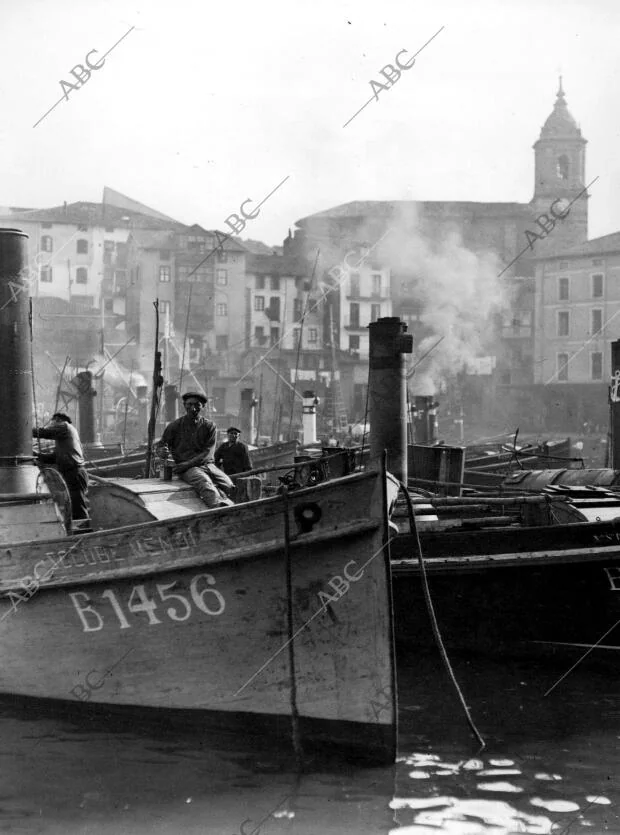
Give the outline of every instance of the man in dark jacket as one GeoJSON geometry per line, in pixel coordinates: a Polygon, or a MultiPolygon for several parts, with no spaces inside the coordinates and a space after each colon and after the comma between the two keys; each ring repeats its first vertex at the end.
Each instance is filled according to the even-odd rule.
{"type": "Polygon", "coordinates": [[[207,401],[205,396],[196,392],[187,392],[181,397],[187,414],[167,425],[157,446],[157,454],[165,459],[171,451],[175,464],[173,470],[181,479],[193,487],[208,508],[230,505],[234,503],[225,495],[235,488],[229,477],[215,466],[213,453],[216,437],[216,427],[212,421],[200,416],[200,411],[207,401]]]}
{"type": "Polygon", "coordinates": [[[33,429],[33,437],[55,441],[55,448],[53,452],[40,452],[37,459],[43,464],[54,464],[62,476],[67,486],[71,500],[73,520],[87,519],[89,515],[89,504],[87,495],[88,487],[88,476],[84,464],[84,457],[79,435],[69,416],[63,413],[58,412],[53,415],[49,424],[41,429],[33,429]]]}
{"type": "Polygon", "coordinates": [[[247,445],[239,440],[240,430],[235,427],[230,427],[227,431],[228,440],[220,445],[215,452],[215,462],[227,475],[232,476],[239,473],[250,471],[252,468],[247,445]]]}

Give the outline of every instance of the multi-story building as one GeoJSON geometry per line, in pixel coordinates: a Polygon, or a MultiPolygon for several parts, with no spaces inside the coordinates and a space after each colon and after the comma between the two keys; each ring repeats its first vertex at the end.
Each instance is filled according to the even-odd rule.
{"type": "Polygon", "coordinates": [[[151,232],[140,230],[132,231],[128,244],[128,261],[127,318],[139,348],[138,367],[147,368],[152,362],[156,320],[152,304],[158,298],[160,346],[166,382],[203,388],[211,399],[210,404],[216,415],[238,411],[239,389],[235,384],[241,372],[241,361],[245,345],[245,327],[243,314],[245,303],[245,248],[234,240],[196,225],[180,226],[174,231],[151,232]]]}
{"type": "Polygon", "coordinates": [[[325,376],[330,374],[323,343],[323,313],[317,284],[313,282],[306,262],[277,255],[253,254],[247,260],[245,319],[246,331],[244,366],[246,384],[252,383],[261,401],[259,433],[276,437],[292,435],[301,424],[301,402],[303,390],[310,389],[320,393],[325,384],[325,376]]]}
{"type": "Polygon", "coordinates": [[[568,431],[583,431],[583,427],[605,429],[608,417],[608,402],[607,391],[611,374],[611,343],[620,337],[620,231],[559,251],[554,257],[540,258],[536,270],[535,358],[535,384],[539,390],[547,424],[551,427],[568,431]]]}

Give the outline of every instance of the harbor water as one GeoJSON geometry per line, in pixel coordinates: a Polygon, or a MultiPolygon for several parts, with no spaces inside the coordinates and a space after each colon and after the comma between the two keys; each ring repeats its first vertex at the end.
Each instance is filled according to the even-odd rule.
{"type": "Polygon", "coordinates": [[[400,742],[397,762],[391,767],[365,768],[334,758],[309,762],[300,774],[293,758],[235,738],[216,739],[195,729],[125,726],[88,715],[59,717],[5,698],[0,707],[1,758],[0,831],[10,833],[48,833],[68,835],[110,835],[129,833],[232,835],[340,835],[347,833],[399,833],[405,835],[544,833],[620,833],[620,684],[584,661],[545,698],[544,694],[564,671],[521,662],[455,655],[451,661],[474,721],[487,745],[482,751],[472,735],[448,677],[435,653],[421,655],[411,650],[399,652],[400,742]]]}

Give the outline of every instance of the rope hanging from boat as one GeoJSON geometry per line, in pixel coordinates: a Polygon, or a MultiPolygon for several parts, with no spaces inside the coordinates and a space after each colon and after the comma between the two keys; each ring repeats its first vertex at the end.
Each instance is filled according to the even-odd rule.
{"type": "Polygon", "coordinates": [[[486,747],[486,743],[477,729],[456,678],[447,654],[440,631],[433,605],[416,522],[413,503],[406,487],[403,483],[399,482],[407,504],[410,526],[416,548],[416,555],[419,563],[424,596],[433,632],[442,660],[459,699],[469,725],[472,732],[480,744],[482,750],[486,747]]]}
{"type": "MultiPolygon", "coordinates": [[[[38,411],[36,397],[35,375],[33,349],[33,308],[32,299],[30,296],[29,301],[29,312],[28,316],[29,324],[30,346],[30,358],[31,374],[32,390],[34,414],[34,421],[35,429],[38,429],[38,411]]],[[[39,449],[40,447],[40,440],[39,442],[39,449]]]]}
{"type": "Polygon", "coordinates": [[[284,516],[284,546],[286,569],[287,606],[287,628],[288,634],[287,639],[290,675],[290,699],[292,734],[292,742],[298,770],[303,766],[303,752],[301,741],[297,703],[297,689],[294,645],[293,600],[291,553],[290,544],[290,533],[289,510],[288,489],[283,486],[282,493],[284,516]]]}

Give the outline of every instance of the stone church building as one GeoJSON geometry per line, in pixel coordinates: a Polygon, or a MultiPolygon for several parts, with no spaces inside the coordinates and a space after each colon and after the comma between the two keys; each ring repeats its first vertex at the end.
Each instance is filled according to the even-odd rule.
{"type": "MultiPolygon", "coordinates": [[[[567,106],[561,78],[555,103],[534,144],[534,182],[531,202],[354,201],[300,219],[284,243],[284,253],[315,263],[318,254],[319,273],[325,278],[352,251],[367,253],[367,263],[376,271],[389,271],[392,314],[406,320],[414,337],[414,365],[428,347],[444,337],[411,378],[412,394],[438,394],[448,437],[456,415],[463,409],[468,438],[512,426],[531,432],[544,431],[547,393],[536,372],[536,358],[542,354],[534,340],[543,334],[536,326],[537,266],[557,254],[585,244],[588,234],[588,197],[585,172],[585,138],[567,106]],[[431,386],[429,391],[416,390],[416,386],[431,386]],[[440,356],[451,350],[455,356],[440,356]]],[[[336,332],[342,387],[350,402],[356,392],[352,411],[358,412],[364,397],[359,384],[367,372],[367,356],[357,350],[346,350],[347,336],[336,332]]],[[[346,279],[332,288],[332,320],[342,325],[353,320],[341,311],[360,304],[346,279]]],[[[361,344],[352,330],[351,346],[361,344]]],[[[360,331],[369,321],[359,321],[360,331]]]]}

